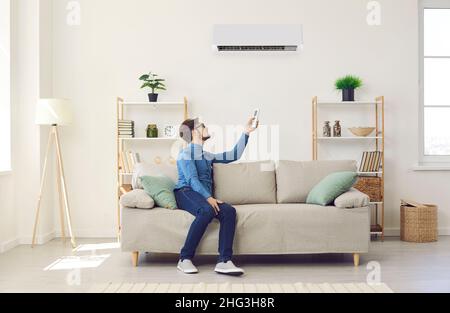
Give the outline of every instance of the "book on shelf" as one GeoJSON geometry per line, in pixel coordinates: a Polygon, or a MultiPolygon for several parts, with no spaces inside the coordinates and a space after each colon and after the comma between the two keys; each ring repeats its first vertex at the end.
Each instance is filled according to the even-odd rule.
{"type": "Polygon", "coordinates": [[[129,131],[123,131],[119,130],[119,135],[134,135],[134,131],[133,130],[129,131]]]}
{"type": "Polygon", "coordinates": [[[130,125],[128,124],[134,125],[134,121],[132,120],[124,120],[122,119],[118,121],[119,125],[121,124],[124,125],[130,125]]]}
{"type": "Polygon", "coordinates": [[[119,156],[120,158],[120,162],[122,170],[122,173],[129,173],[129,168],[128,163],[125,152],[122,151],[119,156]]]}
{"type": "Polygon", "coordinates": [[[135,136],[135,132],[134,121],[130,120],[119,120],[118,125],[118,132],[119,138],[134,138],[135,136]]]}
{"type": "Polygon", "coordinates": [[[381,167],[382,153],[381,151],[365,151],[367,152],[363,152],[363,153],[360,164],[359,172],[364,173],[375,173],[379,172],[381,167]]]}
{"type": "Polygon", "coordinates": [[[134,170],[135,164],[134,153],[132,151],[128,151],[127,154],[130,170],[130,172],[131,174],[134,170]]]}
{"type": "Polygon", "coordinates": [[[132,151],[122,151],[119,155],[119,164],[121,169],[121,173],[128,174],[129,174],[133,173],[135,165],[140,162],[141,158],[139,153],[136,153],[132,151]]]}

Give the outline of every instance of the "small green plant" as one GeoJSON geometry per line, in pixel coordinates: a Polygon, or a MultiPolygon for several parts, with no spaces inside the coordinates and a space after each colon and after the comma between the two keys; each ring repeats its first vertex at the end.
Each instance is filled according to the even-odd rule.
{"type": "Polygon", "coordinates": [[[162,90],[165,91],[166,87],[164,83],[165,79],[158,78],[158,75],[151,72],[149,74],[145,74],[140,77],[139,80],[143,82],[143,86],[142,84],[141,89],[145,88],[149,88],[151,89],[153,94],[157,93],[158,90],[162,90]]]}
{"type": "Polygon", "coordinates": [[[344,77],[337,80],[336,79],[335,86],[337,90],[353,89],[357,89],[363,86],[363,84],[362,80],[358,77],[350,75],[348,75],[344,77]]]}

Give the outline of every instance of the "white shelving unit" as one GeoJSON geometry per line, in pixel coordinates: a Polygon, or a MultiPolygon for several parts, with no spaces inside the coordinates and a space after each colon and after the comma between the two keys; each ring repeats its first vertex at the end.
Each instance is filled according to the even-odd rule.
{"type": "Polygon", "coordinates": [[[384,240],[384,188],[385,168],[384,155],[385,139],[384,110],[385,100],[383,96],[375,98],[375,101],[357,101],[353,102],[331,101],[319,101],[318,97],[314,97],[312,103],[312,142],[313,160],[319,160],[319,143],[324,144],[332,142],[341,144],[345,149],[345,144],[350,142],[367,141],[370,143],[374,140],[375,149],[382,152],[382,169],[378,172],[358,172],[359,176],[379,177],[381,180],[381,185],[382,201],[376,202],[375,201],[371,202],[371,206],[375,209],[375,221],[371,227],[371,235],[381,235],[381,239],[384,240]],[[326,137],[318,136],[318,111],[321,106],[329,106],[341,110],[354,109],[360,107],[374,106],[376,119],[375,122],[375,132],[374,136],[368,137],[346,136],[347,137],[326,137]]]}
{"type": "Polygon", "coordinates": [[[169,106],[184,106],[185,103],[183,102],[157,102],[153,103],[145,102],[123,102],[122,104],[125,106],[148,106],[152,107],[169,106]]]}
{"type": "Polygon", "coordinates": [[[125,173],[121,167],[120,159],[125,146],[128,144],[139,143],[139,145],[144,144],[148,144],[150,149],[154,145],[165,144],[175,142],[180,139],[178,137],[172,138],[161,137],[157,138],[135,137],[137,138],[119,138],[119,121],[126,119],[135,120],[127,114],[125,108],[137,108],[141,114],[149,115],[150,117],[157,113],[154,111],[165,110],[177,110],[173,112],[183,112],[180,115],[184,120],[188,118],[188,101],[186,97],[184,97],[183,101],[169,101],[150,103],[151,102],[129,101],[125,101],[123,98],[117,97],[117,123],[116,127],[117,153],[117,164],[116,168],[117,174],[117,185],[118,189],[117,206],[117,231],[119,241],[120,239],[120,230],[121,220],[119,199],[121,195],[128,192],[132,189],[130,184],[124,184],[125,178],[129,179],[132,175],[132,173],[125,173]]]}
{"type": "Polygon", "coordinates": [[[162,138],[164,137],[158,138],[146,138],[142,137],[140,138],[119,138],[119,140],[124,141],[144,141],[155,142],[172,141],[176,141],[180,138],[176,137],[172,138],[162,138]]]}
{"type": "Polygon", "coordinates": [[[380,140],[383,138],[379,136],[375,137],[358,137],[354,136],[356,137],[318,137],[317,140],[328,140],[333,141],[333,140],[337,141],[350,140],[380,140]]]}

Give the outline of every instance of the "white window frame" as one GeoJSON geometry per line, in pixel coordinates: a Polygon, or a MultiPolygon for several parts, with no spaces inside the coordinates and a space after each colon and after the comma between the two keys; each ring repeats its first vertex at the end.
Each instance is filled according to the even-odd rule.
{"type": "Polygon", "coordinates": [[[431,156],[425,154],[425,118],[424,79],[425,49],[424,26],[424,9],[450,9],[450,0],[421,0],[419,3],[419,16],[420,30],[419,32],[420,36],[419,45],[420,43],[419,51],[420,61],[419,59],[420,77],[420,89],[419,114],[420,118],[419,127],[420,132],[419,137],[420,142],[419,145],[419,165],[428,166],[438,165],[450,167],[450,156],[431,156]]]}
{"type": "MultiPolygon", "coordinates": [[[[6,51],[1,51],[6,53],[7,56],[6,61],[7,64],[6,69],[1,67],[2,74],[5,74],[9,76],[6,80],[6,84],[3,84],[3,87],[0,91],[2,93],[2,97],[0,100],[0,111],[3,116],[0,116],[0,123],[8,128],[8,132],[2,129],[0,144],[0,153],[6,153],[5,164],[0,164],[0,175],[8,174],[12,171],[11,148],[11,107],[12,109],[11,102],[11,0],[1,0],[2,15],[1,18],[2,22],[7,22],[6,31],[9,34],[6,43],[6,51]]],[[[2,156],[2,160],[3,158],[5,155],[2,156]]],[[[1,81],[3,81],[2,77],[1,81]]]]}

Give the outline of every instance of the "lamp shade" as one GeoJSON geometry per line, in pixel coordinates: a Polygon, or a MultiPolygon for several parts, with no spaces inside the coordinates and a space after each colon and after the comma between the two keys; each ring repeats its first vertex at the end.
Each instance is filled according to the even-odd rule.
{"type": "Polygon", "coordinates": [[[36,111],[36,125],[69,125],[72,121],[72,117],[71,102],[66,99],[40,99],[37,104],[36,111]]]}

